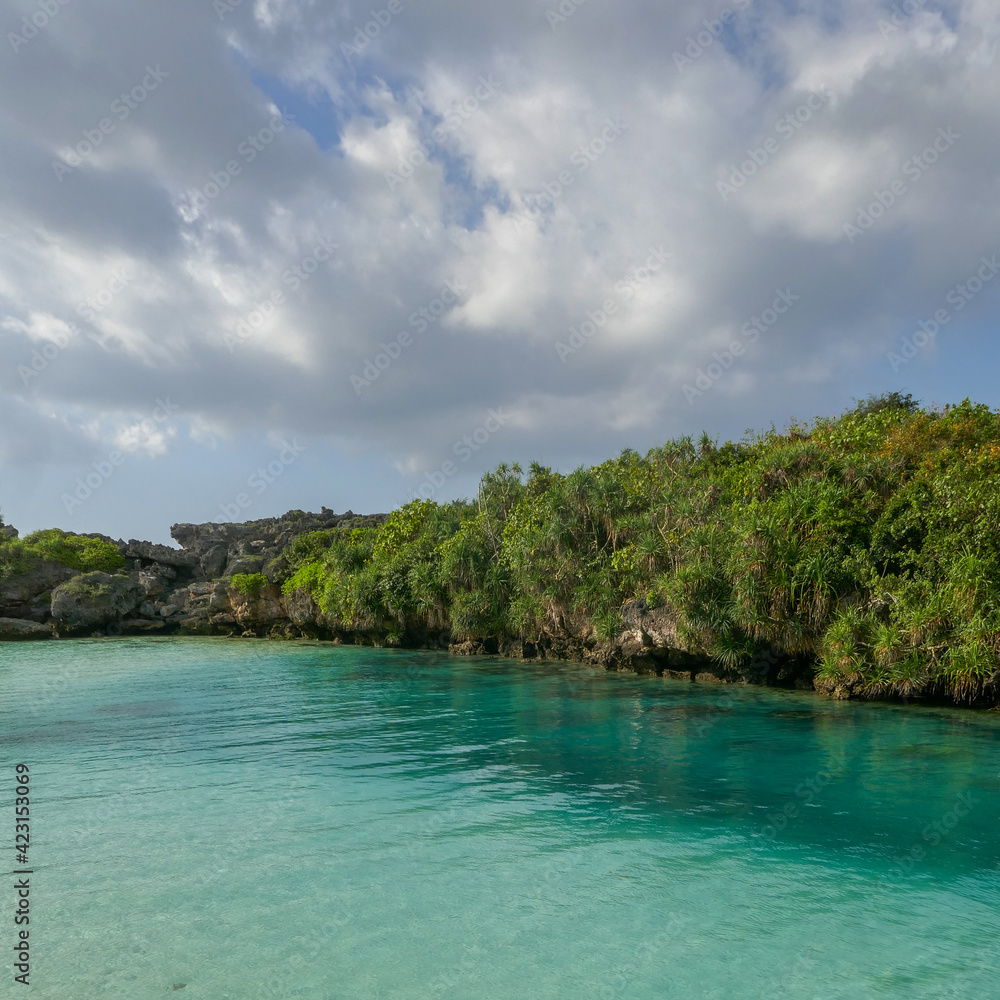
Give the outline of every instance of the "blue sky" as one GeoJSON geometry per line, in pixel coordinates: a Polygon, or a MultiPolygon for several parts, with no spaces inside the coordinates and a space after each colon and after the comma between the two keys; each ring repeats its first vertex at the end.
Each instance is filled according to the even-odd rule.
{"type": "Polygon", "coordinates": [[[252,82],[295,126],[309,133],[316,142],[318,148],[324,151],[336,151],[340,136],[337,110],[328,94],[321,92],[307,94],[289,86],[281,79],[250,68],[249,74],[252,82]]]}
{"type": "Polygon", "coordinates": [[[868,2],[734,2],[721,34],[711,33],[725,3],[582,2],[560,21],[550,0],[511,0],[500,8],[407,0],[373,27],[371,3],[267,0],[138,8],[121,0],[61,7],[29,40],[16,34],[33,0],[4,0],[0,13],[6,47],[0,79],[0,511],[23,532],[50,526],[167,541],[171,522],[221,520],[244,493],[239,519],[277,515],[291,508],[386,511],[420,491],[441,501],[473,493],[480,474],[502,461],[539,461],[563,470],[685,434],[740,437],[744,430],[841,411],[866,394],[900,389],[939,406],[969,397],[995,407],[997,280],[953,298],[999,250],[997,10],[989,0],[924,5],[904,16],[868,2]],[[948,320],[916,349],[903,347],[941,309],[948,320]],[[283,442],[295,443],[294,460],[282,463],[283,442]],[[793,304],[768,314],[780,293],[793,304]]]}

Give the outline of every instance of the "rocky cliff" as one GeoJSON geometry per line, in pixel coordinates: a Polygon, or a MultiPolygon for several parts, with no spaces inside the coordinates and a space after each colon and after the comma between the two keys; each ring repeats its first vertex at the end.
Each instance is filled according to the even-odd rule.
{"type": "MultiPolygon", "coordinates": [[[[125,562],[121,571],[82,573],[57,562],[43,560],[0,581],[0,640],[89,635],[110,635],[173,632],[192,634],[264,634],[276,628],[286,634],[298,634],[277,585],[285,576],[284,550],[299,536],[316,530],[370,526],[384,521],[384,515],[337,514],[324,508],[319,514],[293,510],[282,516],[238,524],[175,524],[170,530],[180,549],[133,539],[128,541],[93,535],[115,545],[125,562]],[[260,573],[269,581],[260,596],[251,601],[232,585],[234,575],[260,573]]],[[[16,532],[7,527],[8,537],[16,537],[16,532]]]]}

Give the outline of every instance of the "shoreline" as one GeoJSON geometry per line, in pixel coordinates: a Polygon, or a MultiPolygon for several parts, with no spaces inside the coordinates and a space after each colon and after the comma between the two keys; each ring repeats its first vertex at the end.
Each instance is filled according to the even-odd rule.
{"type": "Polygon", "coordinates": [[[17,530],[0,524],[0,641],[98,634],[184,634],[322,638],[366,645],[565,660],[695,681],[813,689],[827,697],[994,707],[1000,703],[1000,430],[1000,412],[969,401],[942,409],[921,409],[908,395],[873,397],[843,414],[726,443],[678,438],[642,456],[628,449],[615,459],[565,475],[542,466],[502,465],[483,476],[475,500],[413,500],[388,515],[291,511],[280,517],[242,523],[174,524],[169,531],[178,547],[49,529],[19,540],[17,530]]]}
{"type": "MultiPolygon", "coordinates": [[[[531,665],[554,664],[573,664],[606,673],[653,679],[686,686],[728,690],[749,688],[809,696],[823,702],[840,701],[884,707],[941,709],[964,712],[1000,712],[1000,700],[957,702],[944,694],[920,694],[909,698],[844,696],[831,693],[815,682],[805,683],[802,677],[793,682],[768,683],[764,681],[723,675],[717,668],[700,670],[694,665],[687,671],[658,667],[653,662],[643,661],[630,663],[612,662],[595,655],[584,658],[557,655],[525,656],[516,651],[517,643],[511,643],[505,649],[490,651],[482,644],[468,642],[423,646],[359,641],[349,636],[306,634],[211,633],[176,629],[171,631],[117,630],[113,626],[103,632],[56,635],[15,640],[0,640],[0,648],[5,642],[37,644],[41,642],[68,643],[100,640],[113,642],[120,639],[145,639],[165,641],[195,640],[212,643],[245,643],[252,645],[267,643],[381,650],[409,654],[432,653],[444,654],[457,662],[471,658],[514,661],[531,665]]],[[[700,666],[713,667],[711,659],[672,649],[669,654],[696,660],[700,666]]]]}

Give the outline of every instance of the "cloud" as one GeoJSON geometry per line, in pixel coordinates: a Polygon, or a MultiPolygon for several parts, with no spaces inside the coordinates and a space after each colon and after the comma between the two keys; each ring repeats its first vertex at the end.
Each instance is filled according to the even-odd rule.
{"type": "Polygon", "coordinates": [[[165,5],[152,12],[117,0],[99,6],[69,5],[30,43],[0,62],[0,213],[0,371],[8,490],[17,468],[88,460],[95,449],[130,445],[161,464],[186,455],[170,482],[178,497],[197,490],[218,449],[289,433],[377,456],[409,473],[444,452],[494,405],[518,414],[481,458],[543,456],[560,465],[707,427],[729,431],[815,409],[837,409],[891,375],[881,360],[905,325],[952,286],[982,254],[998,250],[996,18],[986,0],[922,8],[887,30],[878,23],[888,12],[861,1],[749,4],[683,72],[672,58],[722,7],[708,1],[674,12],[647,0],[583,5],[564,23],[549,25],[542,4],[514,0],[497,10],[454,3],[406,4],[360,53],[345,53],[372,7],[347,1],[329,10],[303,0],[231,3],[226,14],[165,5]],[[695,369],[787,285],[802,296],[794,311],[712,389],[711,404],[691,408],[683,390],[695,369]],[[961,135],[855,243],[843,230],[943,128],[961,135]],[[564,361],[556,348],[660,245],[671,255],[585,346],[564,361]],[[403,330],[413,344],[359,397],[350,380],[403,330]],[[168,393],[182,402],[175,432],[138,433],[133,425],[168,393]],[[17,374],[41,345],[74,323],[80,334],[27,383],[17,374]],[[717,189],[770,136],[778,149],[726,200],[717,189]],[[776,124],[823,87],[829,102],[786,137],[776,124]],[[167,75],[125,118],[111,108],[147,79],[150,66],[167,75]],[[321,238],[337,242],[337,258],[295,275],[321,238]],[[56,169],[96,135],[105,117],[115,125],[67,174],[56,169]],[[464,289],[429,321],[420,317],[450,280],[464,289]],[[233,351],[227,340],[243,323],[250,332],[233,351]],[[401,184],[386,180],[409,163],[401,184]],[[496,92],[475,98],[485,79],[496,92]]]}

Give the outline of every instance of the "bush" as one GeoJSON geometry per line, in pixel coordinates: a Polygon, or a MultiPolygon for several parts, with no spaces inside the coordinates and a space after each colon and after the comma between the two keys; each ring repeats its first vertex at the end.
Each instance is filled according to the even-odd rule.
{"type": "Polygon", "coordinates": [[[863,417],[873,413],[877,413],[887,410],[901,410],[907,413],[911,414],[917,411],[919,404],[909,393],[905,394],[895,391],[879,394],[871,394],[864,400],[858,402],[853,413],[863,417]]]}
{"type": "Polygon", "coordinates": [[[59,563],[82,573],[99,571],[112,573],[125,567],[125,560],[114,544],[99,538],[69,534],[59,529],[49,529],[36,532],[23,539],[0,539],[0,578],[7,578],[29,570],[43,560],[59,563]]]}
{"type": "Polygon", "coordinates": [[[125,567],[125,559],[114,544],[99,538],[69,534],[59,529],[37,531],[23,540],[26,548],[44,558],[67,566],[85,573],[97,571],[112,572],[125,567]]]}
{"type": "Polygon", "coordinates": [[[253,573],[251,574],[235,574],[232,579],[232,585],[233,589],[247,597],[253,598],[258,596],[261,591],[267,586],[268,582],[267,578],[261,573],[253,573]]]}

